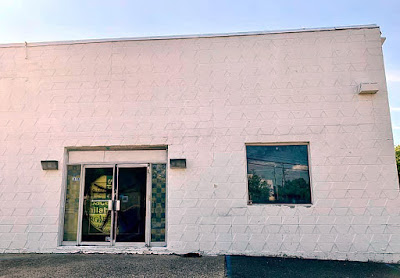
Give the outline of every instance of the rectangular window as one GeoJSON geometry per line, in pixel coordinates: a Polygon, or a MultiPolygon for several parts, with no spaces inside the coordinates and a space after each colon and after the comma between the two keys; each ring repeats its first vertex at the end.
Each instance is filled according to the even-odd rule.
{"type": "Polygon", "coordinates": [[[311,194],[308,161],[308,145],[246,145],[247,165],[249,200],[249,204],[311,204],[311,194]]]}

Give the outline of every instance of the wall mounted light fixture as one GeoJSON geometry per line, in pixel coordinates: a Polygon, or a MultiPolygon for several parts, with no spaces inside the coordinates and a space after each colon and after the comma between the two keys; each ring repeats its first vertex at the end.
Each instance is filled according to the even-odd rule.
{"type": "Polygon", "coordinates": [[[185,169],[186,167],[186,159],[170,159],[170,168],[173,169],[185,169]]]}
{"type": "Polygon", "coordinates": [[[41,165],[43,170],[58,170],[58,161],[54,160],[43,160],[45,161],[41,161],[41,165]]]}
{"type": "Polygon", "coordinates": [[[379,88],[378,83],[361,83],[358,87],[358,94],[374,94],[378,92],[379,90],[379,88]]]}

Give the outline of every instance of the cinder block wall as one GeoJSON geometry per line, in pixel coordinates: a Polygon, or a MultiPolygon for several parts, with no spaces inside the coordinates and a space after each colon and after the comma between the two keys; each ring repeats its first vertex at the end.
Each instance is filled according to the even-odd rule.
{"type": "Polygon", "coordinates": [[[400,260],[400,204],[381,43],[380,29],[371,28],[224,37],[67,44],[15,46],[0,46],[0,252],[64,252],[58,245],[64,149],[71,146],[168,145],[169,158],[187,158],[188,169],[184,170],[168,170],[168,207],[167,252],[201,252],[212,254],[287,255],[307,258],[394,261],[400,260]],[[247,205],[247,188],[245,143],[310,142],[310,169],[313,203],[312,207],[275,205],[247,205]],[[361,82],[378,82],[380,91],[374,95],[357,95],[356,86],[361,82]],[[41,171],[40,160],[55,159],[60,161],[61,171],[41,171]]]}

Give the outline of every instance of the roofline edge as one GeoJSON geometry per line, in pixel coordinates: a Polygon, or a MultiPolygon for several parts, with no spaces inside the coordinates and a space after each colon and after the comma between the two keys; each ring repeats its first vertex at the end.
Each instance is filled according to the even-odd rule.
{"type": "Polygon", "coordinates": [[[71,40],[63,41],[32,42],[16,43],[10,43],[0,44],[0,48],[15,47],[25,47],[27,44],[29,47],[40,46],[67,45],[81,44],[114,42],[131,41],[161,40],[183,39],[206,38],[221,37],[244,36],[264,35],[268,34],[293,33],[310,32],[327,31],[331,31],[353,29],[370,29],[379,28],[378,24],[369,24],[365,25],[355,25],[347,26],[327,27],[309,28],[291,29],[281,30],[259,31],[232,32],[228,33],[216,33],[200,34],[178,35],[155,36],[143,37],[110,38],[98,39],[71,40]]]}

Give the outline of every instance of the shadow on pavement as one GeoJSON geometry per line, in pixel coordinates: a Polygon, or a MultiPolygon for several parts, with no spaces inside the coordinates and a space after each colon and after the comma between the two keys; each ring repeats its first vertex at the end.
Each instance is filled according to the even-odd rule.
{"type": "Polygon", "coordinates": [[[237,256],[226,256],[226,272],[228,277],[253,277],[265,277],[282,278],[280,277],[290,278],[294,277],[299,278],[322,278],[327,277],[342,278],[365,278],[370,277],[383,278],[400,277],[400,265],[365,262],[333,261],[312,260],[285,258],[255,257],[237,256]]]}

